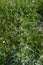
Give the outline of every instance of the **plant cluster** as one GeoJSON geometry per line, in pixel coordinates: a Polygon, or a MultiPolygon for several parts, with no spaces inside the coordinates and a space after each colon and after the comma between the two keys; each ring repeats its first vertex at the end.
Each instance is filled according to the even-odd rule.
{"type": "Polygon", "coordinates": [[[41,42],[43,42],[42,40],[43,38],[43,30],[42,30],[37,26],[39,26],[38,21],[39,23],[42,18],[43,17],[41,13],[43,12],[43,4],[40,3],[42,3],[41,0],[3,0],[1,1],[0,2],[0,65],[43,65],[43,47],[41,46],[41,42]]]}

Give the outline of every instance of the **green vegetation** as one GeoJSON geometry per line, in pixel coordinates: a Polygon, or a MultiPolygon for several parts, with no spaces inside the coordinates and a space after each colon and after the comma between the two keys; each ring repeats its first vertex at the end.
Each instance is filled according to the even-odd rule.
{"type": "Polygon", "coordinates": [[[40,21],[42,21],[43,19],[43,0],[1,0],[0,3],[0,65],[43,65],[43,31],[42,27],[38,27],[42,25],[39,25],[40,21]]]}

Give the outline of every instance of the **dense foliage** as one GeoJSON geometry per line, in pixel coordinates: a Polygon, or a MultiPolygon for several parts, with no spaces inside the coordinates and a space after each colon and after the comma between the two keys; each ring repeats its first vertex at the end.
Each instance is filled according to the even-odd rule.
{"type": "Polygon", "coordinates": [[[42,15],[43,11],[43,0],[42,1],[40,0],[1,0],[0,3],[0,65],[43,65],[43,30],[41,26],[43,26],[42,23],[40,26],[40,20],[43,20],[43,13],[42,15]]]}

